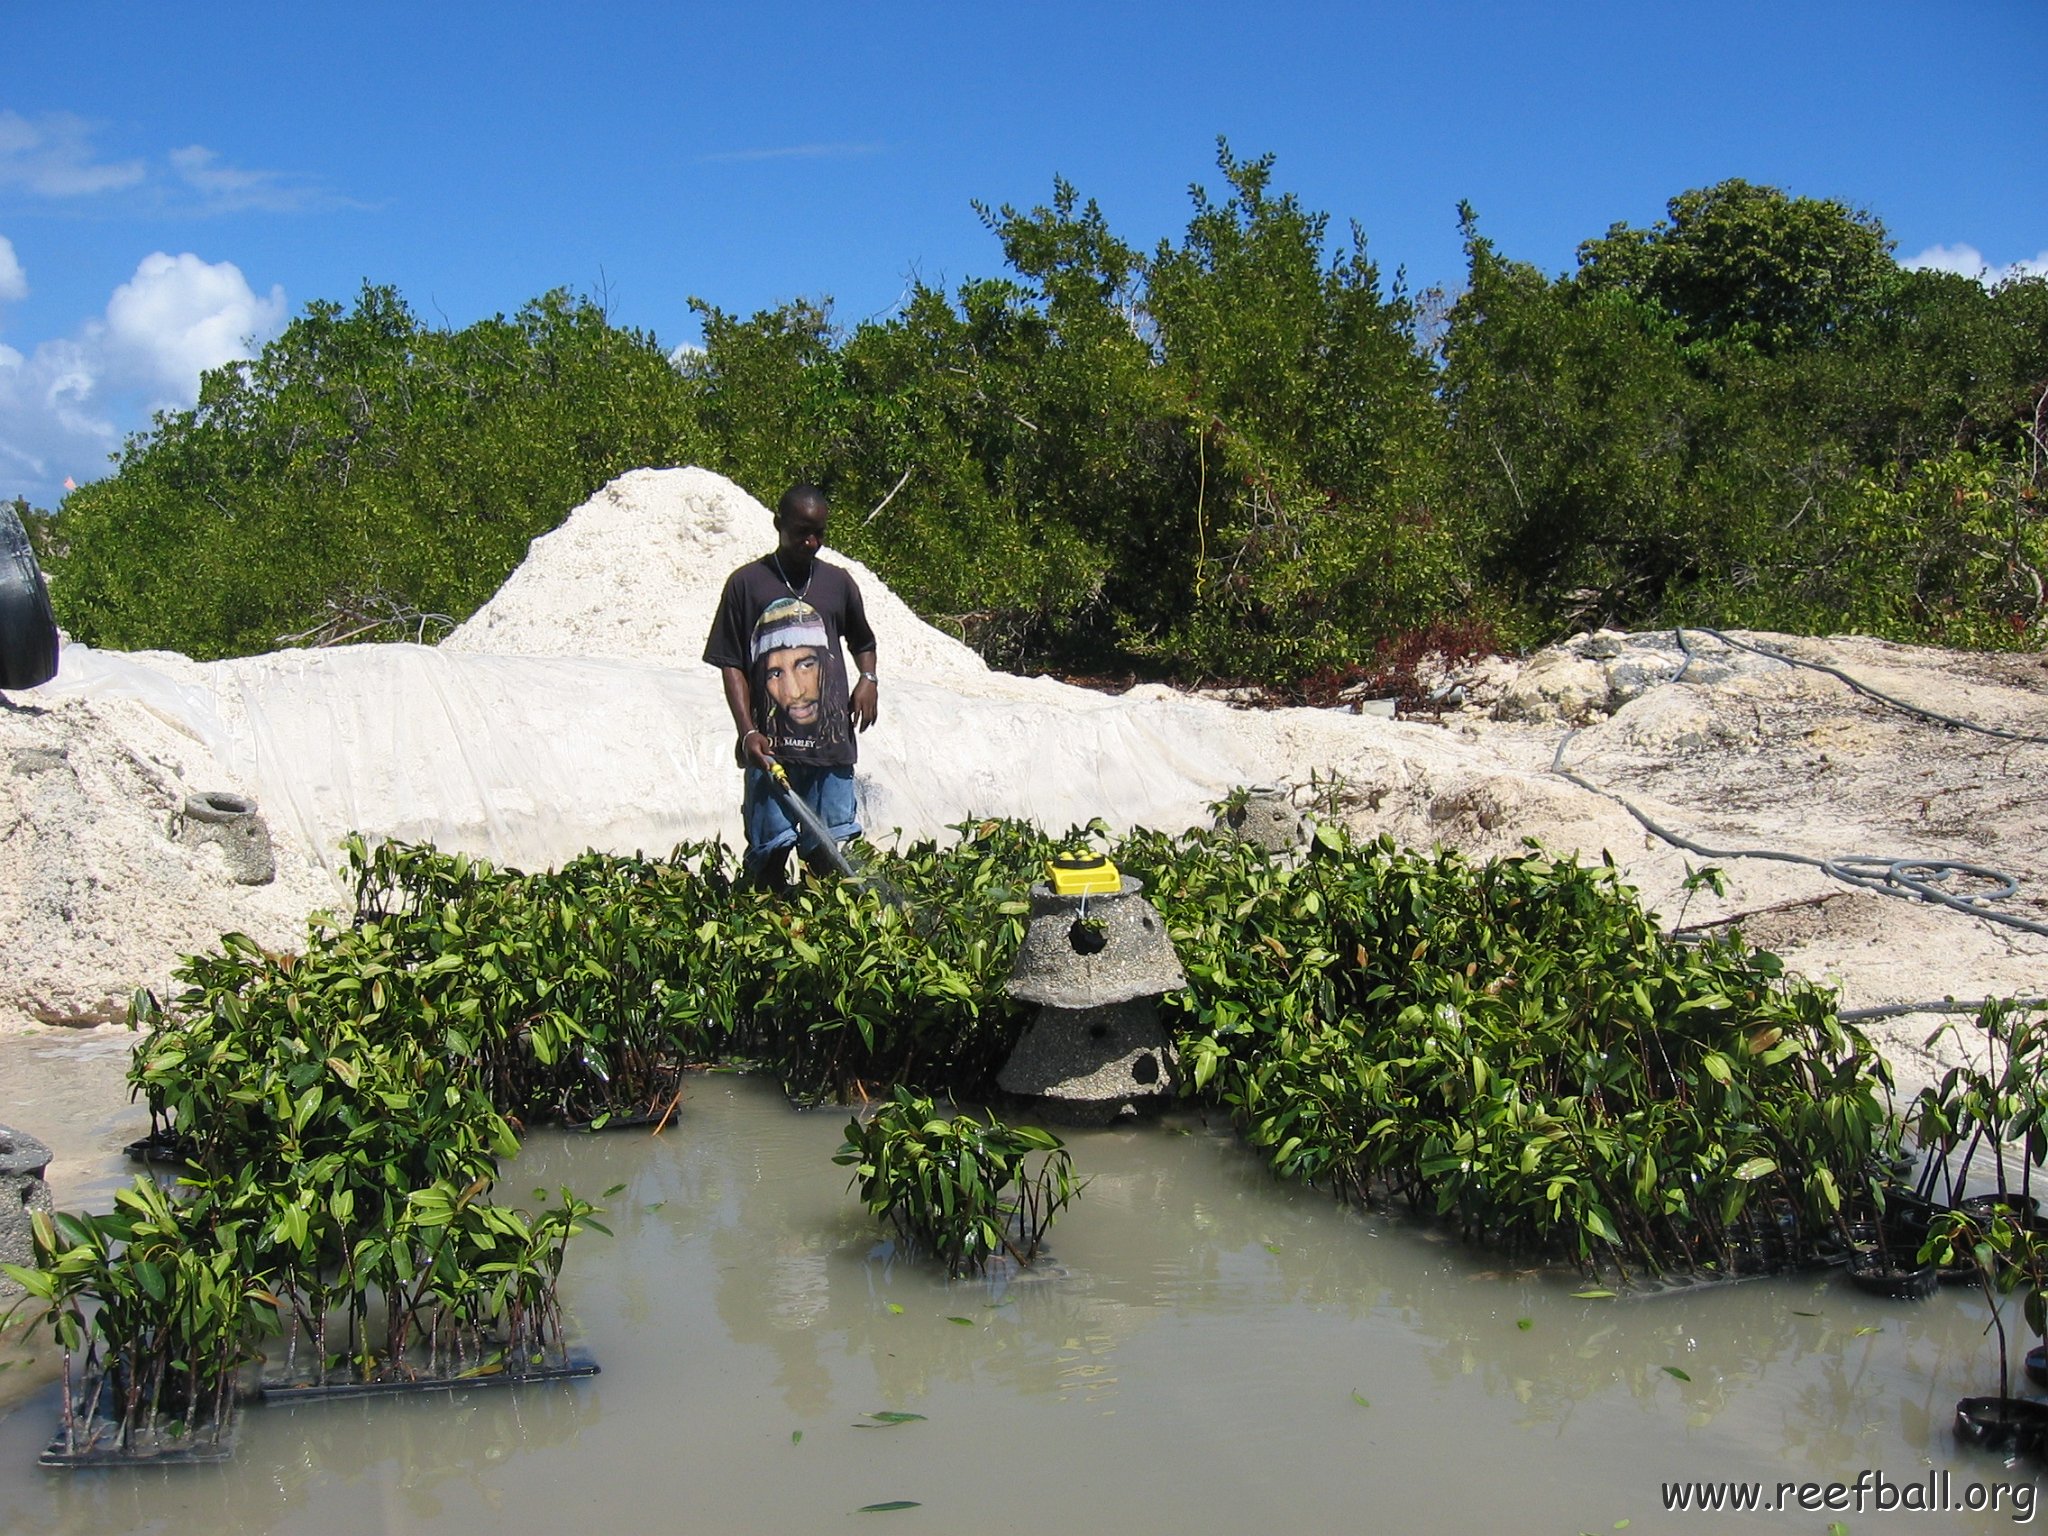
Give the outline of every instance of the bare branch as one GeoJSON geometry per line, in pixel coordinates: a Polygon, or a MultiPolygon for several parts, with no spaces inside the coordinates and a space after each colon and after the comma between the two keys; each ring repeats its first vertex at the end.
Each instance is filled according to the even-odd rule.
{"type": "Polygon", "coordinates": [[[863,527],[874,520],[910,479],[913,469],[907,467],[896,484],[863,520],[863,527]]]}

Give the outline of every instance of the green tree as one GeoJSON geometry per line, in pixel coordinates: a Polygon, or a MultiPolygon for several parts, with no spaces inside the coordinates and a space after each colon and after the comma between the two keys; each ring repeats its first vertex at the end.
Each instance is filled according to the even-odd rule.
{"type": "Polygon", "coordinates": [[[1691,471],[1700,453],[1709,393],[1688,365],[1676,325],[1658,310],[1622,292],[1589,293],[1501,256],[1462,208],[1469,266],[1468,286],[1450,314],[1443,379],[1458,458],[1458,480],[1476,506],[1489,580],[1535,615],[1539,634],[1579,623],[1621,623],[1660,605],[1669,587],[1708,561],[1709,529],[1692,494],[1691,471]]]}
{"type": "Polygon", "coordinates": [[[1465,210],[1470,282],[1449,317],[1443,377],[1459,481],[1479,504],[1489,583],[1517,596],[1541,635],[1585,623],[1737,622],[1779,628],[1869,628],[1893,637],[2024,644],[2033,578],[2026,487],[2040,483],[2031,442],[2048,375],[2048,284],[2013,282],[1989,291],[1969,279],[1897,269],[1878,221],[1835,204],[1729,182],[1672,199],[1670,222],[1586,243],[1578,272],[1555,279],[1501,257],[1465,210]]]}
{"type": "Polygon", "coordinates": [[[688,384],[696,419],[719,469],[769,505],[792,483],[829,481],[831,465],[848,447],[843,419],[847,404],[828,304],[801,300],[741,319],[695,297],[689,305],[699,318],[705,341],[703,350],[684,356],[679,367],[688,384]]]}
{"type": "Polygon", "coordinates": [[[1776,188],[1734,179],[1679,194],[1667,204],[1668,218],[1644,230],[1617,223],[1602,237],[1580,246],[1578,282],[1591,291],[1621,291],[1652,304],[1675,321],[1684,341],[1743,341],[1771,354],[1814,344],[1837,333],[1879,304],[1898,276],[1885,226],[1872,215],[1830,199],[1795,198],[1776,188]]]}
{"type": "Polygon", "coordinates": [[[429,638],[475,610],[524,556],[528,543],[611,477],[634,466],[689,458],[697,438],[686,385],[650,336],[614,328],[592,303],[551,292],[518,312],[455,331],[422,326],[393,289],[365,286],[352,309],[316,301],[253,361],[209,372],[195,409],[163,413],[123,450],[116,475],[67,496],[54,533],[59,616],[80,638],[99,645],[174,647],[202,657],[254,652],[297,641],[429,638]]]}
{"type": "Polygon", "coordinates": [[[1442,414],[1431,369],[1416,343],[1413,309],[1402,291],[1386,292],[1355,224],[1346,248],[1328,252],[1328,219],[1271,190],[1272,157],[1240,161],[1221,143],[1217,160],[1232,194],[1219,204],[1197,186],[1192,219],[1178,246],[1162,242],[1152,261],[1145,301],[1171,396],[1193,420],[1199,474],[1191,540],[1193,606],[1172,634],[1174,646],[1217,669],[1288,676],[1366,655],[1375,643],[1463,604],[1469,596],[1467,529],[1446,494],[1441,471],[1442,414]]]}

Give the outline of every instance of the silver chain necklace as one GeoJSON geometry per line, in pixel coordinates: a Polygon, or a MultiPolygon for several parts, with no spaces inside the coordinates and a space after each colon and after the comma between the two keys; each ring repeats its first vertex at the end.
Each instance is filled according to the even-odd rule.
{"type": "Polygon", "coordinates": [[[790,582],[779,561],[779,550],[771,554],[771,559],[779,577],[792,596],[800,601],[806,599],[809,588],[815,578],[816,570],[815,561],[801,591],[790,582]]]}

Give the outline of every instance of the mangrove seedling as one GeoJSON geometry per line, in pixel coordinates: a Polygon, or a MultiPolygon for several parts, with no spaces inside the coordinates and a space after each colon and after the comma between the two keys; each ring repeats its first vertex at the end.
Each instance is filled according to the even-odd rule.
{"type": "Polygon", "coordinates": [[[1936,1217],[1920,1256],[1945,1267],[1966,1256],[1974,1263],[1976,1280],[1991,1312],[1987,1331],[1995,1331],[1998,1343],[1998,1397],[1966,1397],[1957,1404],[1956,1431],[1967,1440],[1991,1446],[2038,1447],[2048,1435],[2048,1405],[2014,1398],[2004,1302],[2019,1292],[2028,1329],[2036,1338],[2048,1332],[2048,1295],[2044,1295],[2044,1281],[2048,1281],[2048,1248],[2032,1226],[2001,1206],[1978,1212],[1957,1208],[1936,1217]]]}
{"type": "Polygon", "coordinates": [[[1005,1126],[991,1115],[985,1122],[969,1114],[948,1119],[939,1114],[932,1100],[899,1085],[866,1122],[854,1116],[834,1162],[855,1169],[849,1187],[857,1186],[868,1210],[889,1220],[906,1246],[945,1260],[949,1276],[980,1272],[999,1252],[1028,1267],[1037,1256],[1044,1233],[1057,1214],[1079,1193],[1067,1152],[1058,1137],[1038,1128],[1005,1126]]]}

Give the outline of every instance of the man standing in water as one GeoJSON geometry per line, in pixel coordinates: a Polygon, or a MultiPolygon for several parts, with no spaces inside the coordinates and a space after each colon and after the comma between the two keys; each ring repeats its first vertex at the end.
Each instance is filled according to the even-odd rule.
{"type": "MultiPolygon", "coordinates": [[[[859,834],[854,791],[855,733],[873,726],[878,712],[875,641],[857,585],[847,571],[818,559],[829,516],[828,500],[816,487],[800,483],[781,496],[774,518],[779,540],[775,551],[732,572],[725,585],[702,658],[721,670],[725,695],[738,736],[736,755],[744,771],[745,876],[755,884],[774,889],[786,884],[788,850],[799,843],[800,830],[768,782],[770,764],[781,762],[795,791],[840,843],[859,834]],[[852,649],[858,680],[849,690],[841,642],[852,649]]],[[[815,868],[825,860],[825,849],[806,845],[802,854],[815,868]]]]}

